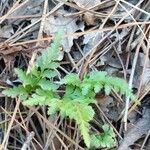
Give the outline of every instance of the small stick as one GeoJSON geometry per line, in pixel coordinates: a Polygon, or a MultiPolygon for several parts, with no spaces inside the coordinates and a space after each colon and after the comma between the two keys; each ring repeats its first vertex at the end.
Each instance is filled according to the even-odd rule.
{"type": "Polygon", "coordinates": [[[35,134],[33,131],[28,135],[27,139],[23,145],[21,149],[22,150],[27,150],[30,145],[31,142],[35,134]]]}

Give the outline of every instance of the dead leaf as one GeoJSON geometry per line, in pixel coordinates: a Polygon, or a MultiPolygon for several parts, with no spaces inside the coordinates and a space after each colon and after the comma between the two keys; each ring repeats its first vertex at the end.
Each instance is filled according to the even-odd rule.
{"type": "MultiPolygon", "coordinates": [[[[139,57],[138,58],[136,67],[135,72],[133,83],[133,87],[138,88],[139,86],[140,80],[141,82],[141,77],[144,65],[145,57],[146,56],[142,53],[139,53],[139,57]]],[[[148,58],[146,69],[145,67],[145,71],[142,79],[143,81],[142,85],[143,85],[147,84],[150,80],[150,61],[148,58]]],[[[133,54],[131,58],[131,60],[133,60],[134,54],[133,54]]]]}
{"type": "Polygon", "coordinates": [[[12,25],[6,25],[1,28],[0,26],[0,37],[3,38],[10,38],[14,33],[14,31],[12,25]]]}
{"type": "Polygon", "coordinates": [[[38,14],[42,11],[42,7],[40,6],[44,0],[37,0],[39,1],[35,0],[31,0],[29,1],[20,7],[21,8],[15,9],[17,10],[13,12],[10,16],[17,16],[20,15],[18,16],[25,15],[29,15],[38,14]]]}
{"type": "Polygon", "coordinates": [[[85,21],[87,25],[96,25],[96,18],[94,14],[87,12],[85,13],[84,14],[84,21],[85,21]]]}
{"type": "Polygon", "coordinates": [[[107,117],[108,118],[114,121],[118,121],[119,116],[122,110],[122,109],[121,105],[120,107],[117,107],[117,103],[116,102],[113,98],[109,96],[106,96],[102,98],[101,97],[97,97],[97,101],[101,109],[105,114],[107,117]]]}
{"type": "MultiPolygon", "coordinates": [[[[52,16],[52,15],[47,18],[45,24],[44,28],[44,32],[50,36],[53,34],[54,34],[59,31],[60,28],[63,28],[65,33],[63,34],[66,35],[72,33],[73,33],[79,30],[83,31],[84,29],[84,23],[79,23],[79,24],[77,23],[78,19],[79,18],[64,17],[65,14],[68,14],[68,12],[64,10],[59,10],[57,13],[59,14],[56,16],[52,16]]],[[[70,36],[66,37],[68,38],[64,38],[63,43],[62,41],[63,48],[65,52],[69,52],[71,48],[73,45],[73,41],[74,37],[70,36]]]]}
{"type": "MultiPolygon", "coordinates": [[[[19,8],[14,11],[14,12],[9,15],[9,17],[13,17],[27,15],[34,15],[34,14],[38,15],[42,14],[42,5],[41,5],[44,0],[37,0],[39,1],[35,0],[29,0],[28,2],[23,5],[19,8]]],[[[16,25],[20,25],[19,24],[22,20],[23,19],[19,19],[14,21],[14,19],[9,19],[8,22],[8,24],[12,24],[12,23],[16,25]]]]}
{"type": "Polygon", "coordinates": [[[89,33],[91,34],[86,34],[84,37],[83,44],[85,45],[83,50],[85,54],[86,53],[89,52],[99,41],[102,37],[102,34],[100,33],[89,33]]]}
{"type": "Polygon", "coordinates": [[[146,106],[143,114],[143,117],[139,119],[135,125],[129,129],[127,133],[121,143],[118,149],[119,150],[127,150],[131,149],[128,147],[132,145],[145,134],[147,134],[147,133],[150,128],[150,110],[149,105],[147,108],[146,106]]]}
{"type": "Polygon", "coordinates": [[[97,98],[98,103],[103,111],[103,112],[108,113],[109,111],[109,109],[107,108],[109,105],[113,103],[113,98],[109,96],[106,96],[102,98],[97,98]]]}
{"type": "Polygon", "coordinates": [[[15,61],[15,57],[18,52],[22,51],[22,46],[17,46],[19,47],[9,47],[11,48],[8,47],[4,49],[3,48],[0,52],[0,55],[2,55],[5,63],[6,68],[9,70],[10,70],[15,66],[13,66],[15,61]]]}
{"type": "Polygon", "coordinates": [[[101,1],[102,0],[73,0],[73,2],[74,2],[80,7],[85,8],[89,8],[99,4],[101,1]]]}

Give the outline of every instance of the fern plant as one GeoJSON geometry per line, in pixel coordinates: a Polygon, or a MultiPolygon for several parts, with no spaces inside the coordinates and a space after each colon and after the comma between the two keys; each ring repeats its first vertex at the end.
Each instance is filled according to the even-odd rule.
{"type": "Polygon", "coordinates": [[[112,126],[111,128],[108,124],[104,124],[102,127],[103,131],[103,133],[99,134],[95,134],[91,135],[91,147],[95,149],[96,148],[103,148],[108,147],[106,148],[111,148],[117,145],[116,139],[115,138],[116,136],[114,132],[112,126]]]}
{"type": "MultiPolygon", "coordinates": [[[[123,80],[119,78],[108,76],[107,72],[93,71],[89,73],[84,76],[82,81],[77,74],[73,73],[66,76],[60,81],[55,82],[55,77],[57,77],[58,73],[57,69],[59,65],[58,61],[59,53],[59,47],[61,44],[62,36],[62,32],[59,32],[56,36],[55,40],[51,45],[51,47],[47,48],[37,59],[34,66],[32,66],[31,70],[27,75],[27,72],[20,69],[15,69],[15,73],[19,76],[18,77],[23,83],[17,87],[14,87],[3,91],[3,94],[8,96],[14,98],[18,96],[23,102],[23,104],[32,106],[35,105],[48,105],[48,114],[51,115],[59,111],[62,117],[68,117],[71,119],[75,120],[78,126],[83,137],[85,143],[88,148],[94,145],[91,145],[91,140],[99,141],[99,145],[95,145],[98,147],[108,147],[111,145],[103,144],[107,141],[112,138],[107,134],[106,128],[108,127],[103,126],[104,133],[103,137],[95,135],[90,136],[90,121],[92,121],[94,117],[95,112],[91,105],[91,104],[96,103],[95,95],[103,89],[105,90],[106,94],[110,94],[112,89],[121,94],[124,94],[132,98],[134,97],[131,90],[128,88],[128,84],[123,80]],[[62,86],[65,86],[65,93],[62,97],[58,94],[57,89],[62,86]]],[[[111,132],[112,135],[112,129],[111,132]]]]}

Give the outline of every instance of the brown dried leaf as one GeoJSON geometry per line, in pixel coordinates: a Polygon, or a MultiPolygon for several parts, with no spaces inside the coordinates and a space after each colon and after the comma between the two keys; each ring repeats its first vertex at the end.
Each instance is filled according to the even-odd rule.
{"type": "Polygon", "coordinates": [[[131,149],[128,147],[134,144],[134,143],[144,135],[147,134],[147,133],[150,128],[150,110],[149,106],[147,107],[146,107],[142,118],[140,118],[138,122],[132,127],[130,128],[122,141],[118,149],[119,150],[127,150],[131,149]]]}
{"type": "MultiPolygon", "coordinates": [[[[58,10],[57,13],[58,15],[56,16],[52,16],[52,15],[47,18],[45,22],[44,31],[47,35],[51,36],[51,34],[53,34],[59,31],[60,28],[63,28],[65,33],[64,35],[65,35],[76,32],[78,30],[82,30],[83,32],[84,28],[84,23],[81,23],[77,24],[77,22],[78,18],[64,17],[65,14],[68,14],[68,12],[64,10],[58,10]]],[[[68,36],[66,39],[65,37],[62,43],[63,47],[63,48],[65,52],[69,52],[73,44],[73,41],[74,37],[72,36],[68,36]]]]}

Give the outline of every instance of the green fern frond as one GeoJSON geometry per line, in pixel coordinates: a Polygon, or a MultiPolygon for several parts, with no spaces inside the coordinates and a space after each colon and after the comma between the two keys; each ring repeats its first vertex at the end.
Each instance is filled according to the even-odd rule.
{"type": "Polygon", "coordinates": [[[64,114],[67,114],[65,115],[70,117],[70,118],[75,120],[79,127],[81,134],[83,137],[85,143],[88,148],[90,147],[90,142],[89,127],[89,123],[93,118],[95,113],[91,106],[77,102],[73,101],[63,101],[61,106],[60,104],[60,112],[64,114]],[[67,112],[66,110],[67,108],[67,112]],[[68,107],[69,106],[71,107],[68,107]]]}
{"type": "Polygon", "coordinates": [[[115,137],[116,137],[115,132],[114,134],[113,128],[108,125],[109,124],[105,124],[102,126],[103,132],[102,134],[95,134],[91,135],[91,147],[98,148],[107,148],[105,147],[109,148],[112,148],[116,146],[117,145],[115,137]]]}
{"type": "Polygon", "coordinates": [[[88,105],[84,103],[80,103],[79,101],[61,100],[58,100],[56,98],[54,102],[54,100],[49,104],[49,108],[48,112],[49,114],[56,113],[56,111],[59,111],[61,115],[61,116],[65,117],[69,117],[70,119],[74,119],[78,125],[81,132],[81,134],[83,137],[84,141],[88,148],[89,146],[90,148],[90,139],[89,130],[90,128],[89,123],[93,118],[95,113],[91,106],[88,105]]]}
{"type": "Polygon", "coordinates": [[[84,122],[83,120],[83,122],[79,124],[79,128],[82,136],[83,136],[84,141],[87,147],[90,148],[91,145],[90,144],[91,138],[90,140],[89,128],[90,124],[88,122],[84,122]]]}
{"type": "Polygon", "coordinates": [[[105,90],[106,94],[110,94],[111,91],[114,90],[132,98],[134,97],[132,92],[129,88],[127,82],[119,78],[110,76],[105,72],[97,71],[93,71],[84,76],[82,81],[76,73],[72,73],[64,77],[61,81],[56,84],[55,80],[57,75],[57,68],[59,65],[58,61],[59,53],[59,48],[61,44],[62,32],[59,32],[50,47],[43,51],[41,56],[38,57],[29,74],[24,71],[20,69],[16,69],[15,71],[22,83],[23,84],[3,91],[3,94],[13,98],[18,97],[22,100],[25,105],[31,105],[29,106],[38,105],[44,105],[48,106],[48,115],[54,114],[60,111],[61,117],[68,117],[76,122],[80,130],[80,132],[86,145],[89,148],[95,142],[94,147],[109,147],[114,144],[114,134],[112,129],[107,126],[103,126],[104,133],[100,135],[96,135],[90,136],[90,121],[92,121],[94,117],[95,112],[91,105],[96,102],[95,95],[103,89],[105,90]],[[60,86],[65,87],[65,93],[61,94],[61,98],[59,97],[58,90],[60,86]],[[93,142],[90,142],[92,138],[93,142]],[[107,143],[111,143],[110,145],[107,143]]]}
{"type": "Polygon", "coordinates": [[[116,77],[112,77],[107,74],[107,72],[95,71],[91,71],[93,72],[88,73],[82,81],[80,80],[78,75],[76,74],[70,74],[65,77],[62,82],[63,83],[68,84],[66,85],[71,85],[76,86],[73,88],[77,88],[77,87],[81,89],[83,95],[87,95],[90,91],[92,91],[96,93],[100,92],[101,89],[104,88],[106,94],[109,95],[112,90],[115,90],[116,92],[120,92],[120,94],[125,95],[131,98],[134,98],[132,91],[129,87],[126,81],[122,79],[116,77]]]}
{"type": "Polygon", "coordinates": [[[83,83],[80,85],[82,89],[82,93],[83,95],[87,95],[92,89],[92,85],[90,83],[86,82],[87,83],[83,83]]]}
{"type": "Polygon", "coordinates": [[[9,97],[14,98],[18,97],[22,97],[23,100],[26,99],[29,93],[28,93],[27,89],[26,89],[21,85],[17,86],[19,87],[15,87],[7,89],[3,91],[2,90],[2,94],[7,95],[9,97]]]}
{"type": "Polygon", "coordinates": [[[46,99],[47,101],[46,97],[35,94],[32,94],[32,97],[28,98],[28,100],[24,101],[23,104],[26,105],[31,106],[40,105],[41,106],[46,104],[46,99]]]}
{"type": "Polygon", "coordinates": [[[88,74],[87,75],[83,80],[82,83],[84,84],[82,85],[87,84],[91,84],[87,86],[91,87],[90,88],[90,90],[93,89],[97,94],[103,87],[107,95],[109,95],[112,90],[112,89],[116,91],[116,92],[120,92],[120,93],[130,97],[131,98],[133,98],[133,94],[131,89],[129,89],[129,87],[126,81],[117,77],[113,77],[108,75],[107,72],[95,71],[93,71],[88,74]]]}
{"type": "Polygon", "coordinates": [[[60,99],[56,98],[52,98],[49,103],[48,106],[48,112],[47,110],[48,115],[52,115],[57,113],[60,109],[59,108],[60,103],[61,103],[60,99]]]}
{"type": "Polygon", "coordinates": [[[97,93],[101,91],[103,87],[104,86],[100,83],[98,83],[94,85],[94,92],[97,93]]]}
{"type": "Polygon", "coordinates": [[[25,105],[31,106],[38,105],[42,106],[45,105],[49,105],[50,101],[51,103],[51,99],[52,99],[56,96],[57,96],[54,92],[46,90],[41,89],[37,89],[35,93],[30,96],[27,100],[22,103],[25,105]]]}
{"type": "Polygon", "coordinates": [[[22,81],[23,86],[29,85],[34,86],[37,84],[38,80],[38,78],[37,78],[31,74],[26,74],[26,71],[22,71],[24,70],[17,68],[16,67],[15,72],[20,80],[22,81]]]}
{"type": "Polygon", "coordinates": [[[79,86],[81,84],[81,80],[80,80],[78,75],[73,73],[69,73],[71,74],[66,75],[61,82],[63,84],[71,85],[75,86],[79,86]]]}
{"type": "Polygon", "coordinates": [[[60,85],[56,84],[55,83],[45,79],[46,78],[44,78],[40,80],[38,84],[43,90],[55,91],[60,87],[58,86],[60,85]]]}
{"type": "Polygon", "coordinates": [[[45,70],[42,74],[42,78],[49,78],[50,79],[55,77],[58,76],[58,72],[55,70],[45,70]]]}
{"type": "Polygon", "coordinates": [[[42,52],[42,55],[37,58],[36,65],[41,68],[42,72],[43,71],[46,69],[50,68],[54,69],[58,67],[59,63],[54,62],[57,61],[58,61],[59,56],[60,52],[59,53],[59,48],[61,44],[62,38],[62,32],[64,31],[61,31],[57,33],[55,37],[54,41],[51,45],[51,46],[46,49],[46,50],[42,52]]]}

